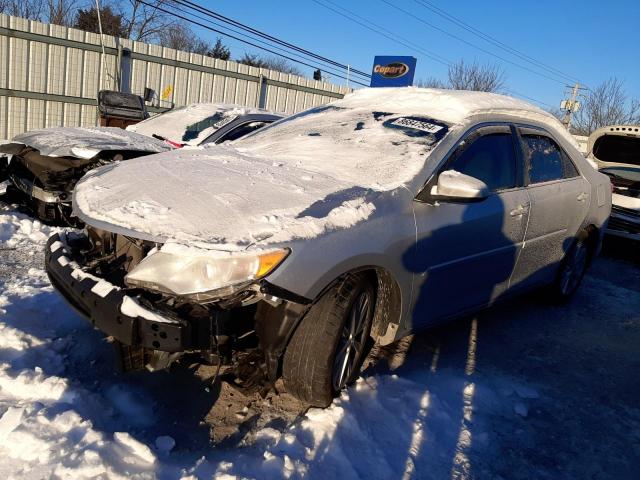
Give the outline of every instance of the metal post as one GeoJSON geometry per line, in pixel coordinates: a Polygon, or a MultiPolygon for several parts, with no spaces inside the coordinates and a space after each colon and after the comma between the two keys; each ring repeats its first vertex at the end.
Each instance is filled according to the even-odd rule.
{"type": "Polygon", "coordinates": [[[117,50],[116,73],[116,89],[122,92],[122,67],[123,49],[122,45],[118,42],[117,50]]]}
{"type": "Polygon", "coordinates": [[[102,50],[101,67],[101,78],[104,78],[105,69],[104,65],[105,59],[105,53],[102,28],[101,19],[99,0],[96,0],[96,9],[98,21],[99,31],[102,50]]]}
{"type": "Polygon", "coordinates": [[[258,84],[258,108],[266,108],[267,102],[267,84],[266,79],[264,75],[260,74],[258,84]]]}
{"type": "Polygon", "coordinates": [[[568,129],[570,128],[572,115],[573,113],[578,111],[580,107],[580,103],[577,100],[578,93],[581,88],[579,83],[576,83],[573,87],[571,98],[569,100],[565,100],[560,107],[565,109],[565,114],[562,121],[563,125],[568,129]]]}

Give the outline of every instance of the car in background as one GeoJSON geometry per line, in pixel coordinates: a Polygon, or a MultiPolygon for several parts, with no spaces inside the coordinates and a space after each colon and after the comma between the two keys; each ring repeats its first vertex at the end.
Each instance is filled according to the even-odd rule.
{"type": "Polygon", "coordinates": [[[603,127],[595,131],[589,136],[588,147],[588,155],[597,165],[599,171],[609,176],[613,187],[611,216],[608,224],[607,233],[616,236],[640,241],[640,125],[612,125],[603,127]]]}
{"type": "Polygon", "coordinates": [[[54,287],[96,327],[114,339],[127,369],[163,368],[185,353],[196,354],[233,372],[243,386],[261,379],[269,386],[281,375],[287,391],[310,405],[325,406],[347,385],[355,380],[372,341],[385,346],[407,335],[482,308],[520,292],[547,284],[558,299],[569,299],[577,289],[592,258],[598,253],[611,204],[610,179],[590,166],[562,125],[551,115],[527,103],[506,96],[478,92],[409,88],[361,89],[335,102],[288,117],[229,145],[212,145],[196,150],[183,149],[101,167],[88,173],[74,189],[73,209],[86,226],[84,233],[54,234],[46,245],[46,269],[54,287]]]}
{"type": "Polygon", "coordinates": [[[201,103],[178,108],[129,126],[124,130],[113,127],[59,127],[32,131],[18,135],[9,142],[0,144],[0,163],[0,171],[7,179],[5,185],[8,193],[30,209],[37,218],[52,224],[75,225],[79,222],[71,214],[71,198],[73,189],[77,181],[91,169],[107,164],[184,147],[189,147],[235,140],[281,118],[280,114],[242,106],[211,103],[201,103]]]}

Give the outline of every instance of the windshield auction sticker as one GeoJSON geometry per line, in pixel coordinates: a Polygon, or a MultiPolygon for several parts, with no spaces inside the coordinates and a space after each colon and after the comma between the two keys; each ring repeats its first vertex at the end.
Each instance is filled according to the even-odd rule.
{"type": "Polygon", "coordinates": [[[402,130],[407,135],[413,137],[420,137],[431,136],[435,137],[435,140],[439,140],[444,137],[448,130],[448,125],[442,122],[433,119],[414,116],[404,116],[387,120],[383,124],[384,127],[398,129],[402,130]]]}
{"type": "Polygon", "coordinates": [[[392,125],[401,126],[419,130],[430,133],[435,133],[443,129],[445,127],[438,125],[425,121],[421,121],[416,119],[410,118],[401,117],[391,122],[392,125]]]}
{"type": "Polygon", "coordinates": [[[230,123],[235,120],[238,116],[239,115],[230,115],[225,117],[221,120],[217,122],[212,125],[214,129],[218,129],[230,123]]]}

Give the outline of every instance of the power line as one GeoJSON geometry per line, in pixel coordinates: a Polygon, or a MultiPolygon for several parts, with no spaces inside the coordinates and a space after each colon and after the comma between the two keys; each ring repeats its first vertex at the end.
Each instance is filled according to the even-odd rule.
{"type": "Polygon", "coordinates": [[[421,53],[429,58],[446,66],[451,66],[452,62],[441,56],[433,52],[428,51],[418,46],[409,40],[403,38],[396,33],[388,30],[341,6],[339,6],[329,0],[324,0],[336,8],[325,4],[317,0],[312,0],[317,4],[345,18],[390,40],[421,53]],[[348,14],[348,15],[336,9],[339,8],[348,14]]]}
{"type": "Polygon", "coordinates": [[[370,78],[370,74],[333,60],[310,51],[253,28],[247,25],[220,14],[214,11],[189,0],[174,0],[174,1],[198,10],[203,13],[227,24],[232,25],[271,42],[276,43],[285,47],[321,61],[331,64],[345,70],[349,70],[365,77],[370,78]]]}
{"type": "MultiPolygon", "coordinates": [[[[226,30],[228,30],[239,35],[246,36],[246,34],[233,29],[225,25],[220,24],[207,18],[203,18],[203,17],[190,11],[186,11],[180,6],[174,5],[171,7],[185,14],[217,26],[226,30]]],[[[280,47],[267,44],[266,45],[284,53],[304,61],[308,60],[295,53],[292,53],[280,47]]],[[[333,68],[322,65],[318,67],[313,67],[340,77],[342,73],[333,69],[333,68]]],[[[256,41],[264,45],[266,43],[255,40],[256,41]]],[[[251,37],[246,37],[253,40],[251,37]]],[[[354,78],[349,80],[354,81],[354,78]]]]}
{"type": "MultiPolygon", "coordinates": [[[[203,28],[252,46],[288,60],[315,69],[320,68],[316,65],[313,65],[293,58],[265,47],[212,27],[171,11],[165,9],[157,5],[151,4],[143,0],[138,0],[140,3],[156,9],[161,12],[169,14],[203,28]]],[[[352,82],[362,86],[369,86],[365,84],[350,78],[352,82]]],[[[348,78],[337,74],[338,77],[346,80],[348,78]]]]}
{"type": "Polygon", "coordinates": [[[577,78],[564,72],[554,67],[544,63],[525,53],[512,47],[496,38],[477,29],[471,25],[456,17],[448,13],[427,0],[414,0],[423,7],[453,23],[499,48],[518,57],[531,64],[544,69],[550,73],[560,75],[572,81],[577,81],[577,78]]]}
{"type": "MultiPolygon", "coordinates": [[[[354,22],[368,29],[410,48],[414,48],[419,51],[423,50],[405,43],[397,38],[401,39],[404,37],[398,37],[395,33],[385,29],[361,16],[343,7],[337,5],[330,0],[322,0],[362,20],[363,22],[358,21],[327,5],[325,5],[318,0],[312,0],[316,3],[332,11],[337,14],[354,22]],[[393,33],[394,37],[387,35],[382,32],[377,31],[373,28],[363,23],[364,21],[378,28],[388,32],[391,34],[393,33]]],[[[553,106],[529,96],[520,93],[514,90],[508,89],[507,91],[513,94],[550,108],[554,108],[553,106]]],[[[454,63],[442,56],[439,56],[443,60],[435,59],[449,67],[454,63]]]]}
{"type": "Polygon", "coordinates": [[[555,109],[555,107],[545,102],[541,101],[529,96],[509,88],[505,89],[506,92],[519,97],[532,101],[541,105],[545,106],[550,109],[555,109]]]}
{"type": "Polygon", "coordinates": [[[505,62],[534,74],[564,85],[565,81],[555,78],[522,65],[498,55],[458,36],[429,22],[418,16],[386,0],[381,0],[382,2],[395,9],[398,10],[420,22],[434,29],[443,33],[448,36],[464,43],[476,49],[505,62]]]}
{"type": "MultiPolygon", "coordinates": [[[[319,67],[291,57],[289,55],[297,55],[290,52],[288,56],[270,49],[273,48],[282,49],[276,46],[268,44],[269,48],[263,46],[212,27],[199,22],[192,19],[167,10],[159,6],[150,4],[143,0],[138,0],[143,4],[168,14],[173,15],[181,19],[203,28],[273,54],[293,62],[301,64],[311,68],[320,68],[328,71],[326,67],[319,67]]],[[[219,27],[231,30],[239,35],[245,35],[226,26],[223,27],[216,23],[210,20],[206,20],[199,16],[191,12],[187,13],[183,10],[174,6],[175,9],[181,12],[195,17],[219,27]]],[[[323,4],[322,6],[331,10],[371,30],[388,38],[386,34],[377,31],[372,28],[345,15],[323,4]]],[[[548,104],[510,89],[512,93],[540,104],[553,108],[548,104]]],[[[383,30],[389,31],[377,25],[350,11],[343,9],[353,15],[383,30]]],[[[444,60],[434,59],[446,65],[451,65],[451,62],[444,57],[439,57],[444,60]]],[[[352,78],[349,80],[361,86],[369,86],[352,78]]],[[[338,78],[346,79],[348,78],[334,73],[338,78]]],[[[412,49],[411,45],[407,45],[401,41],[398,42],[412,49]]],[[[260,41],[250,37],[247,37],[254,41],[260,41]]],[[[175,0],[173,1],[183,3],[182,0],[175,0]]],[[[423,50],[414,46],[418,51],[423,50]]],[[[391,40],[396,40],[392,36],[391,40]]],[[[346,69],[351,69],[347,65],[346,69]]],[[[314,0],[317,4],[319,1],[314,0]]]]}

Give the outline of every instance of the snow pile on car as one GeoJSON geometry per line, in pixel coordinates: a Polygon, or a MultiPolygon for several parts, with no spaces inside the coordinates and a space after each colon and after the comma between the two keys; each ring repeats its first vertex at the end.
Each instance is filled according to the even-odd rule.
{"type": "Polygon", "coordinates": [[[41,155],[56,157],[68,156],[77,157],[73,150],[89,149],[91,151],[116,151],[120,150],[149,152],[158,153],[167,151],[171,148],[163,141],[143,135],[113,127],[57,127],[39,130],[35,130],[16,136],[11,143],[20,143],[38,150],[41,155]]]}
{"type": "Polygon", "coordinates": [[[229,123],[239,116],[257,113],[269,113],[264,110],[230,104],[210,103],[197,103],[175,109],[133,125],[128,126],[127,130],[151,137],[154,134],[161,136],[175,142],[191,145],[198,145],[218,129],[229,123]],[[183,138],[190,130],[189,126],[198,134],[193,138],[183,138]]]}

